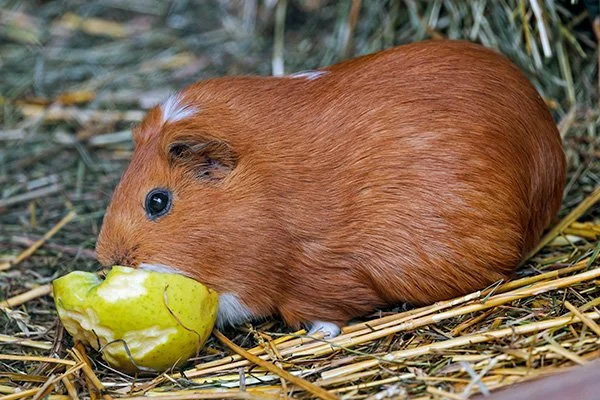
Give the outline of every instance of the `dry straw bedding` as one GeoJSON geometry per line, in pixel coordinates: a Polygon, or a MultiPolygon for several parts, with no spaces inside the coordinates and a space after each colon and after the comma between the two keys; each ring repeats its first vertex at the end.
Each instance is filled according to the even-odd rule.
{"type": "Polygon", "coordinates": [[[0,301],[0,399],[167,397],[171,399],[231,398],[364,398],[461,399],[588,363],[600,356],[599,297],[600,176],[597,95],[597,45],[584,7],[555,1],[513,0],[497,1],[281,1],[271,7],[264,1],[163,2],[156,0],[55,1],[38,2],[0,1],[0,301]],[[169,91],[204,77],[241,73],[267,74],[282,69],[289,72],[325,65],[348,56],[430,37],[465,38],[502,50],[526,72],[552,110],[564,141],[570,168],[563,209],[540,247],[511,282],[500,282],[485,290],[418,309],[387,309],[353,322],[335,339],[308,338],[303,331],[291,333],[276,320],[215,333],[203,351],[182,370],[155,376],[126,376],[110,369],[97,354],[73,343],[56,321],[49,282],[73,269],[96,270],[93,245],[109,195],[131,153],[130,128],[154,102],[161,100],[169,91]]]}

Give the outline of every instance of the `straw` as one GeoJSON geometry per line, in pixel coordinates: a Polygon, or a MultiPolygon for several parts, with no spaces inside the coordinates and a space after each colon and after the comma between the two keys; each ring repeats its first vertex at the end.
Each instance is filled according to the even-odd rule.
{"type": "MultiPolygon", "coordinates": [[[[352,400],[395,398],[416,399],[467,398],[588,363],[600,357],[600,275],[600,174],[598,86],[598,49],[600,22],[590,2],[560,5],[538,0],[485,1],[407,0],[402,2],[305,0],[232,1],[214,0],[190,6],[185,2],[89,0],[85,2],[43,1],[0,4],[0,52],[2,60],[0,87],[0,316],[4,330],[0,334],[0,395],[15,399],[81,400],[166,398],[173,399],[314,399],[317,393],[352,400]],[[395,303],[349,321],[338,337],[326,339],[287,327],[277,315],[241,325],[211,336],[199,354],[179,369],[131,376],[114,369],[95,351],[75,343],[59,322],[50,289],[53,280],[74,270],[99,271],[95,248],[107,205],[135,150],[131,131],[151,107],[165,100],[169,94],[201,79],[235,75],[277,75],[314,69],[391,46],[425,40],[467,39],[504,53],[533,83],[557,124],[568,163],[562,207],[535,248],[531,250],[510,280],[433,304],[408,310],[395,303]]],[[[489,228],[476,222],[463,233],[467,236],[489,228]]],[[[198,243],[196,257],[203,258],[205,243],[198,243]]],[[[296,105],[293,92],[281,107],[296,105]]],[[[156,222],[155,241],[160,241],[161,220],[156,222]]],[[[402,81],[402,70],[385,73],[402,81]]],[[[266,277],[262,285],[277,286],[266,277]]]]}

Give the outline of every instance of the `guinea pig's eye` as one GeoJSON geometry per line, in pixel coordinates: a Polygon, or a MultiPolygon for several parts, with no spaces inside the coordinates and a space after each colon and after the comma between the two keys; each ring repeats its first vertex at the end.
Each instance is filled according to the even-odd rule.
{"type": "Polygon", "coordinates": [[[149,219],[154,220],[166,214],[170,211],[172,203],[172,193],[165,189],[153,189],[147,194],[145,202],[145,208],[147,215],[149,219]]]}

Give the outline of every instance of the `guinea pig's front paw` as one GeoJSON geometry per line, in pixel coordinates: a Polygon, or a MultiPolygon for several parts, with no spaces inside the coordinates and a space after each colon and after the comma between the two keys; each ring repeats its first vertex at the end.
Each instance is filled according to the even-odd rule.
{"type": "Polygon", "coordinates": [[[340,327],[334,323],[322,321],[313,321],[307,336],[312,336],[320,332],[324,333],[324,339],[331,339],[339,335],[341,331],[340,327]]]}

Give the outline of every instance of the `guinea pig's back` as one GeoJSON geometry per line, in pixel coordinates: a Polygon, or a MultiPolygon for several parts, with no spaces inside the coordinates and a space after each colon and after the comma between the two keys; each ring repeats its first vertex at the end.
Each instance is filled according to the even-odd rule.
{"type": "MultiPolygon", "coordinates": [[[[480,46],[461,42],[432,42],[404,46],[326,69],[327,74],[312,83],[313,115],[317,125],[309,124],[296,151],[309,142],[315,144],[302,152],[315,167],[302,166],[297,170],[319,178],[297,188],[299,204],[308,192],[318,206],[304,222],[321,230],[319,238],[321,253],[305,255],[314,259],[327,259],[326,255],[335,256],[336,265],[354,264],[359,282],[371,282],[381,298],[393,302],[399,299],[419,303],[427,303],[477,289],[510,275],[525,255],[536,243],[560,205],[564,180],[565,161],[559,134],[543,100],[520,71],[504,57],[480,46]],[[350,248],[350,257],[341,255],[350,248]]],[[[305,217],[294,212],[289,221],[305,217]]]]}
{"type": "Polygon", "coordinates": [[[231,179],[230,185],[255,191],[259,186],[266,213],[277,222],[267,249],[274,265],[281,265],[278,310],[289,323],[315,318],[343,321],[371,310],[377,304],[404,302],[428,303],[476,290],[508,276],[537,241],[560,205],[564,178],[565,162],[560,137],[544,102],[522,73],[504,57],[480,46],[464,42],[432,41],[398,47],[293,78],[240,78],[215,81],[209,93],[223,97],[237,128],[230,130],[226,139],[241,152],[238,175],[246,180],[231,179]]]}

